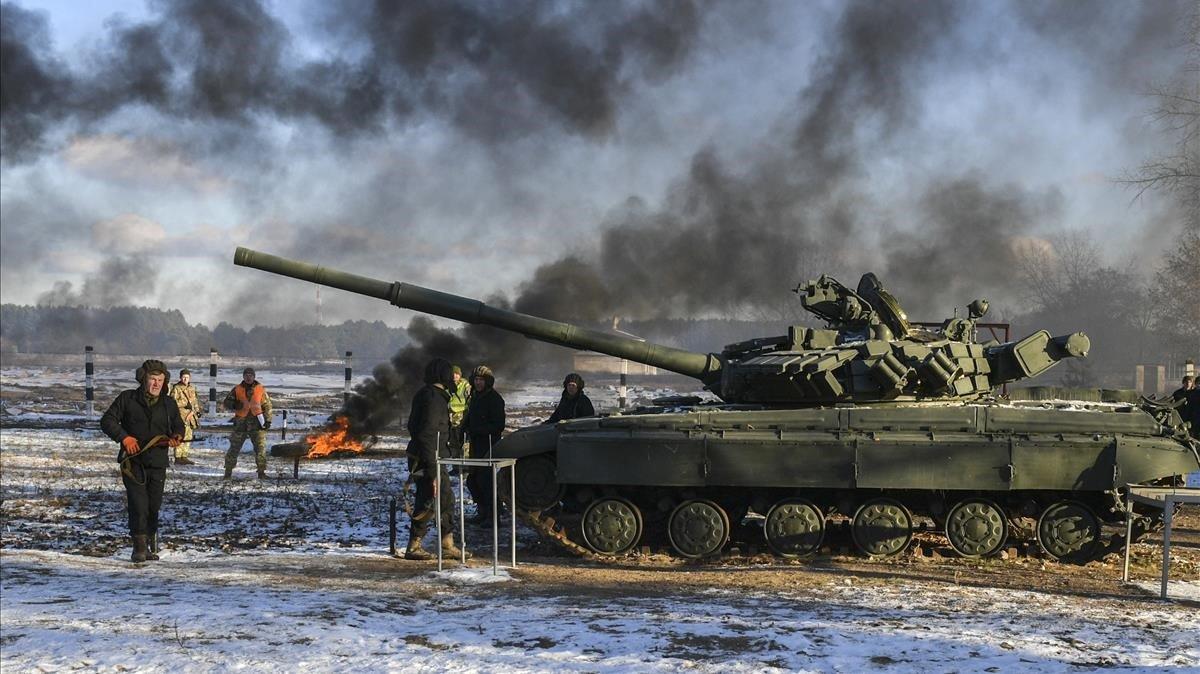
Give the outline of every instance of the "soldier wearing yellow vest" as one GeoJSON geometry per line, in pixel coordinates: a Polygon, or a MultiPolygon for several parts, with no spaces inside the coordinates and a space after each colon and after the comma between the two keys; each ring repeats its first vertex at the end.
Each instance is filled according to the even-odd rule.
{"type": "Polygon", "coordinates": [[[455,364],[452,368],[453,378],[453,387],[449,390],[450,396],[448,404],[450,417],[451,449],[452,456],[461,457],[468,456],[464,434],[463,422],[470,395],[470,385],[462,376],[461,368],[455,364]]]}
{"type": "Polygon", "coordinates": [[[243,381],[232,389],[223,402],[224,407],[235,413],[229,448],[225,456],[225,479],[231,479],[233,470],[237,463],[238,456],[247,438],[251,439],[255,454],[258,479],[266,479],[266,431],[271,427],[272,403],[263,385],[256,380],[253,368],[246,367],[243,373],[243,381]]]}

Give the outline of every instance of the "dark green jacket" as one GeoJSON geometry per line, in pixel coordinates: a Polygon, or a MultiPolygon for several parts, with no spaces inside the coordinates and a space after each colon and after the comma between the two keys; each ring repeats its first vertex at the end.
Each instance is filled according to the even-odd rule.
{"type": "Polygon", "coordinates": [[[446,451],[450,437],[449,409],[448,404],[450,395],[445,389],[429,384],[420,389],[413,399],[407,424],[407,428],[411,439],[406,451],[411,460],[415,459],[422,466],[432,466],[436,455],[447,456],[446,451]]]}
{"type": "MultiPolygon", "coordinates": [[[[139,388],[121,392],[101,418],[100,425],[104,433],[119,444],[128,436],[134,436],[143,448],[157,435],[183,436],[185,429],[177,404],[164,390],[155,405],[149,406],[145,400],[143,389],[139,388]]],[[[132,461],[145,467],[166,468],[169,462],[168,446],[164,443],[137,454],[132,461]]]]}

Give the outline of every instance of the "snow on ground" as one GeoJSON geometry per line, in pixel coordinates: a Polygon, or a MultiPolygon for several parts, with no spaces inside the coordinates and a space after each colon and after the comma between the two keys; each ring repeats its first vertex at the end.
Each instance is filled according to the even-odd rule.
{"type": "Polygon", "coordinates": [[[648,672],[851,671],[934,672],[1076,672],[1120,667],[1124,671],[1200,667],[1200,616],[1178,607],[1098,599],[1065,604],[1059,595],[975,588],[947,602],[947,588],[910,583],[859,587],[835,583],[790,594],[733,592],[715,588],[697,595],[633,594],[596,600],[567,593],[542,594],[517,582],[461,587],[434,573],[392,582],[386,569],[326,580],[322,575],[373,553],[251,553],[198,557],[168,553],[163,560],[136,570],[120,558],[93,558],[46,551],[3,552],[4,665],[15,671],[67,669],[109,670],[135,666],[139,671],[200,671],[238,667],[256,671],[459,671],[648,672]]]}
{"type": "MultiPolygon", "coordinates": [[[[596,567],[570,558],[535,558],[493,577],[487,548],[490,532],[472,528],[467,541],[480,556],[465,570],[448,560],[445,572],[388,554],[388,504],[407,479],[405,460],[397,453],[301,463],[299,481],[291,478],[291,461],[271,461],[269,481],[253,480],[253,458],[246,446],[234,482],[221,480],[225,436],[212,428],[192,451],[199,465],[170,468],[162,520],[163,560],[135,567],[129,563],[123,495],[114,460],[116,447],[89,422],[78,428],[2,428],[0,434],[0,667],[4,672],[69,670],[98,671],[356,671],[669,672],[852,671],[925,672],[1100,671],[1200,671],[1200,617],[1194,604],[1044,590],[1014,590],[933,579],[855,577],[780,567],[805,582],[775,584],[769,591],[716,582],[699,587],[662,582],[624,582],[622,569],[602,569],[619,580],[607,585],[595,582],[596,567]],[[564,575],[567,582],[547,582],[547,573],[564,575]]],[[[557,399],[556,384],[512,388],[518,419],[557,399]]],[[[736,567],[670,565],[654,574],[741,573],[736,567]]],[[[518,554],[528,554],[536,536],[521,527],[518,554]]],[[[380,446],[399,450],[404,438],[391,437],[380,446]]],[[[406,518],[400,515],[399,543],[407,539],[406,518]]]]}

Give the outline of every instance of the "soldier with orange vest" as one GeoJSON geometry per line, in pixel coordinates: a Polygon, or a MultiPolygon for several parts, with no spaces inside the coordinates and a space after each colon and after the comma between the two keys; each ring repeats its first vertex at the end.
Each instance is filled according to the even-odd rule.
{"type": "Polygon", "coordinates": [[[247,438],[251,439],[255,454],[258,479],[266,479],[266,431],[271,427],[272,403],[263,385],[256,380],[254,368],[246,367],[243,372],[243,381],[232,389],[222,402],[225,408],[235,413],[229,448],[225,456],[225,479],[231,479],[233,470],[237,463],[238,456],[247,438]]]}

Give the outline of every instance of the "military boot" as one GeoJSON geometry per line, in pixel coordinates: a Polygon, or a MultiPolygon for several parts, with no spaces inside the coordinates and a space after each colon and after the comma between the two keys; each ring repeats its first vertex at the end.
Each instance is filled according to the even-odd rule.
{"type": "Polygon", "coordinates": [[[264,467],[258,467],[257,470],[257,479],[262,480],[267,479],[267,475],[264,467]]]}
{"type": "Polygon", "coordinates": [[[132,537],[133,539],[133,551],[131,557],[132,563],[142,563],[146,561],[148,552],[146,535],[136,535],[132,537]]]}
{"type": "Polygon", "coordinates": [[[158,547],[157,534],[147,535],[146,557],[145,555],[146,561],[158,561],[160,558],[157,552],[158,547]]]}
{"type": "Polygon", "coordinates": [[[447,533],[442,536],[441,545],[443,556],[449,557],[453,557],[469,559],[473,557],[472,553],[461,549],[455,545],[452,533],[447,533]]]}
{"type": "Polygon", "coordinates": [[[422,548],[422,540],[428,529],[420,528],[413,528],[410,533],[410,539],[404,557],[409,560],[422,561],[432,560],[435,556],[422,548]]]}
{"type": "Polygon", "coordinates": [[[232,480],[233,468],[226,466],[224,473],[224,480],[232,480]]]}

